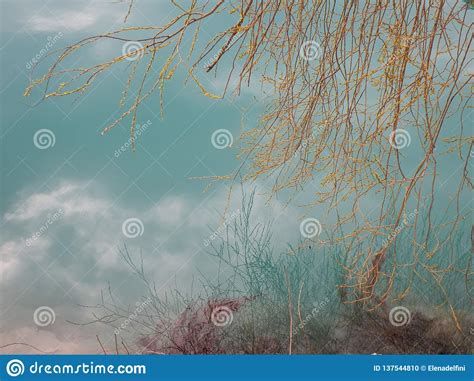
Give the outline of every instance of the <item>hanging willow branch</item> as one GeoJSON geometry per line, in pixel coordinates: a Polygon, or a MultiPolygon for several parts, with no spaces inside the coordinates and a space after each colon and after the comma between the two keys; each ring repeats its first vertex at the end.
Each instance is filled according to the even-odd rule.
{"type": "MultiPolygon", "coordinates": [[[[473,75],[468,69],[472,62],[472,13],[467,2],[438,0],[422,1],[322,1],[284,0],[194,1],[189,2],[171,1],[178,15],[161,26],[126,27],[113,32],[84,39],[64,49],[44,76],[32,82],[24,94],[29,95],[34,87],[43,86],[44,98],[83,94],[101,76],[115,65],[128,61],[130,74],[121,104],[125,109],[116,120],[104,129],[105,134],[126,118],[130,118],[132,143],[135,138],[134,128],[140,106],[151,94],[159,91],[163,100],[164,84],[173,78],[178,68],[183,67],[205,96],[216,99],[224,96],[210,93],[198,78],[221,69],[230,77],[237,78],[236,91],[256,80],[273,87],[275,96],[259,124],[242,135],[244,146],[241,156],[245,164],[238,171],[245,169],[244,180],[270,176],[276,179],[272,190],[294,189],[313,179],[316,172],[323,175],[314,203],[325,203],[331,210],[351,210],[344,215],[339,215],[334,231],[342,232],[337,240],[347,240],[349,256],[345,268],[349,301],[366,301],[376,306],[386,301],[392,288],[397,267],[396,238],[381,247],[379,240],[401,225],[410,210],[424,211],[412,222],[414,255],[418,247],[430,251],[428,239],[432,230],[432,212],[438,185],[438,161],[444,150],[459,162],[460,170],[449,184],[457,196],[454,206],[458,217],[452,222],[452,234],[466,214],[458,200],[465,187],[472,189],[468,166],[473,143],[472,129],[466,128],[457,117],[469,115],[473,75]],[[69,68],[65,61],[85,48],[102,40],[114,40],[120,43],[136,43],[136,48],[97,65],[83,68],[69,68]],[[197,40],[208,37],[201,29],[214,19],[230,25],[201,43],[197,40]],[[362,206],[362,202],[374,199],[381,203],[376,216],[362,206]],[[420,219],[428,225],[425,242],[418,242],[417,229],[420,219]],[[401,147],[411,145],[418,153],[408,159],[401,147]],[[137,89],[128,107],[124,106],[133,83],[137,89]],[[145,36],[135,41],[129,35],[138,32],[145,36]],[[144,72],[137,79],[140,63],[144,72]]],[[[131,2],[125,20],[133,10],[131,2]]]]}

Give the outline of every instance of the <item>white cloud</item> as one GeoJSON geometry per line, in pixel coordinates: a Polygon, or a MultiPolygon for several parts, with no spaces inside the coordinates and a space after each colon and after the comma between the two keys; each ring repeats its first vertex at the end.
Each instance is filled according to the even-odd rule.
{"type": "Polygon", "coordinates": [[[188,209],[189,207],[184,199],[180,197],[172,196],[173,197],[168,197],[160,201],[150,212],[148,218],[152,219],[156,219],[160,224],[167,226],[175,226],[182,222],[185,217],[185,209],[188,209]]]}
{"type": "Polygon", "coordinates": [[[32,195],[25,200],[23,200],[13,207],[13,211],[5,215],[5,220],[15,222],[26,221],[45,216],[47,212],[53,213],[61,209],[67,217],[71,217],[76,214],[82,215],[86,214],[92,217],[102,212],[108,206],[108,202],[103,199],[91,197],[87,195],[82,195],[81,193],[83,186],[75,183],[64,183],[57,188],[49,192],[36,193],[32,195]]]}
{"type": "Polygon", "coordinates": [[[123,23],[123,18],[127,11],[127,3],[123,2],[119,2],[98,0],[80,0],[70,1],[56,0],[40,1],[36,0],[8,1],[3,0],[2,9],[9,17],[3,19],[2,30],[15,32],[20,30],[27,31],[32,35],[36,33],[50,33],[54,34],[61,32],[65,34],[77,32],[106,31],[118,23],[123,23]]]}
{"type": "MultiPolygon", "coordinates": [[[[11,27],[15,24],[17,29],[19,24],[26,29],[37,33],[77,32],[86,31],[103,32],[124,26],[123,21],[128,9],[129,1],[79,0],[66,2],[62,0],[51,0],[46,3],[40,3],[35,0],[30,2],[30,6],[24,6],[27,0],[8,4],[9,22],[11,27]]],[[[167,14],[172,7],[166,2],[152,1],[136,2],[129,18],[128,25],[138,21],[148,24],[155,22],[163,13],[167,14]]]]}
{"type": "MultiPolygon", "coordinates": [[[[11,308],[7,315],[20,313],[17,308],[26,308],[29,314],[35,305],[60,305],[56,307],[65,311],[64,315],[78,303],[91,305],[99,302],[100,291],[106,288],[109,280],[112,288],[118,290],[120,299],[126,304],[139,286],[134,286],[130,270],[121,258],[118,250],[125,243],[132,257],[138,259],[141,251],[147,274],[163,292],[177,280],[179,287],[185,289],[191,284],[193,275],[199,277],[196,268],[214,270],[214,262],[207,257],[204,241],[221,222],[222,213],[227,203],[227,194],[224,187],[213,194],[205,194],[203,199],[181,195],[165,197],[149,210],[139,210],[122,202],[114,204],[105,191],[101,191],[97,185],[77,182],[64,182],[49,191],[35,192],[18,200],[3,217],[4,231],[9,240],[0,246],[0,270],[4,276],[1,283],[3,303],[11,308]],[[140,219],[144,226],[144,234],[136,238],[126,238],[122,231],[122,223],[131,216],[140,219]],[[59,209],[64,211],[60,218],[52,223],[27,247],[24,242],[42,227],[50,214],[59,209]]],[[[296,211],[277,202],[271,206],[266,204],[261,197],[256,197],[254,212],[256,219],[261,221],[278,217],[278,233],[274,242],[282,242],[298,232],[298,222],[292,223],[297,217],[296,211]]],[[[33,331],[26,335],[30,344],[47,342],[48,346],[42,346],[42,350],[57,350],[62,353],[75,351],[52,326],[51,336],[33,331]]],[[[12,331],[30,329],[28,317],[27,322],[11,318],[8,324],[12,331]]],[[[227,212],[231,213],[240,208],[241,197],[240,192],[236,192],[229,205],[227,212]]],[[[12,337],[12,342],[21,339],[12,337]]]]}
{"type": "Polygon", "coordinates": [[[51,248],[52,243],[50,239],[46,237],[40,237],[30,242],[27,246],[25,237],[21,237],[14,240],[9,240],[0,245],[0,284],[6,284],[17,276],[21,276],[23,275],[22,271],[27,263],[25,260],[26,256],[30,256],[32,262],[42,260],[44,254],[51,248]]]}
{"type": "Polygon", "coordinates": [[[68,30],[78,31],[79,30],[83,30],[90,27],[98,22],[102,15],[98,13],[90,11],[66,11],[47,16],[41,15],[34,16],[29,23],[30,28],[35,31],[42,32],[54,32],[68,30]]]}
{"type": "Polygon", "coordinates": [[[19,264],[19,258],[18,253],[24,250],[25,245],[20,242],[16,241],[7,241],[0,246],[0,277],[3,282],[7,281],[19,264]]]}
{"type": "Polygon", "coordinates": [[[32,15],[25,15],[29,20],[26,27],[38,32],[56,32],[60,31],[67,32],[87,31],[98,28],[102,29],[107,28],[114,24],[122,21],[127,8],[127,3],[108,2],[93,0],[94,1],[87,0],[85,1],[67,2],[67,4],[61,1],[54,1],[49,3],[44,8],[32,7],[31,11],[32,15]]]}
{"type": "MultiPolygon", "coordinates": [[[[87,354],[91,353],[93,354],[100,351],[100,347],[95,337],[96,330],[92,327],[83,329],[73,326],[69,323],[57,321],[54,325],[56,330],[46,329],[40,329],[34,326],[22,326],[12,330],[8,330],[4,332],[0,332],[0,346],[5,345],[10,345],[2,349],[2,353],[12,354],[19,353],[42,354],[38,351],[49,353],[60,354],[82,353],[87,354]],[[84,335],[84,331],[87,331],[87,336],[84,335]]],[[[24,312],[16,310],[16,312],[24,312]]]]}

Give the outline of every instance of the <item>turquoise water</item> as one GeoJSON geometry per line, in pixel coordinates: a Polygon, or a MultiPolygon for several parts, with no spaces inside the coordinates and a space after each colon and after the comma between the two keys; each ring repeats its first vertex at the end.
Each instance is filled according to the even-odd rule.
{"type": "MultiPolygon", "coordinates": [[[[192,82],[185,82],[185,71],[178,72],[175,79],[167,84],[162,119],[157,94],[151,97],[141,106],[137,121],[141,132],[134,153],[129,146],[130,120],[125,120],[107,134],[100,132],[120,115],[119,103],[130,63],[118,64],[105,74],[82,96],[57,98],[37,103],[42,94],[36,89],[29,98],[22,97],[29,80],[43,74],[52,60],[47,54],[93,34],[112,30],[121,26],[128,4],[81,0],[70,3],[58,1],[2,1],[1,68],[1,216],[1,329],[2,343],[26,341],[47,351],[74,352],[98,350],[94,334],[105,332],[96,326],[77,327],[68,322],[84,323],[90,320],[90,311],[78,305],[94,305],[101,300],[100,292],[110,286],[119,304],[124,307],[135,304],[144,291],[119,255],[118,249],[126,244],[131,254],[137,258],[142,254],[145,268],[160,293],[172,287],[190,290],[197,285],[202,274],[213,280],[219,268],[218,261],[207,254],[207,243],[222,223],[230,182],[212,182],[209,177],[231,174],[241,163],[237,158],[240,131],[255,127],[268,101],[268,94],[256,83],[243,90],[240,97],[229,95],[218,101],[206,98],[192,82]],[[34,311],[48,305],[55,313],[55,323],[39,329],[34,323],[34,311]],[[224,128],[232,133],[233,145],[224,149],[216,149],[212,143],[213,132],[224,128]],[[49,129],[50,147],[41,150],[34,142],[35,133],[49,129]],[[124,222],[139,219],[137,237],[133,231],[124,234],[124,222]],[[36,56],[45,61],[33,71],[32,64],[36,56]]],[[[323,174],[318,174],[287,207],[284,197],[266,203],[267,198],[259,194],[270,191],[272,179],[244,185],[246,189],[258,188],[254,209],[258,221],[272,222],[272,244],[283,252],[287,243],[297,244],[300,240],[300,223],[304,215],[323,215],[326,223],[335,217],[323,207],[304,209],[298,207],[311,199],[323,174]]],[[[450,217],[444,211],[455,190],[451,185],[452,175],[460,172],[463,166],[455,159],[447,158],[439,163],[441,189],[436,206],[437,217],[450,217]]],[[[164,2],[146,1],[136,7],[129,21],[131,25],[158,24],[176,12],[164,2]]],[[[78,67],[121,53],[122,42],[106,42],[93,47],[76,56],[78,67]]],[[[196,74],[210,92],[220,94],[224,86],[223,76],[206,75],[203,70],[196,74]]],[[[240,192],[236,191],[227,209],[228,216],[241,210],[240,192]]],[[[405,158],[407,165],[419,157],[415,142],[405,158]]],[[[465,223],[461,240],[463,253],[468,246],[469,223],[465,223]]],[[[461,198],[464,210],[469,211],[473,195],[466,191],[461,198]]],[[[363,202],[363,207],[376,211],[378,196],[363,202]]],[[[204,33],[211,35],[222,25],[211,23],[204,25],[204,33]]],[[[452,118],[452,129],[458,129],[457,118],[452,118]]],[[[463,120],[470,121],[471,115],[464,115],[463,120]]]]}

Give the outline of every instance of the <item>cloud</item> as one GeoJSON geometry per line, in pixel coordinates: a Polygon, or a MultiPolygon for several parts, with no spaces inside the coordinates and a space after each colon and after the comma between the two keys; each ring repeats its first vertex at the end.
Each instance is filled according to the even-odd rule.
{"type": "Polygon", "coordinates": [[[62,0],[52,0],[40,4],[35,0],[30,1],[30,6],[25,6],[26,0],[21,2],[8,2],[8,11],[9,17],[7,21],[9,30],[19,29],[23,28],[32,32],[43,33],[56,33],[60,31],[64,33],[84,32],[103,32],[125,26],[133,25],[138,22],[148,24],[152,24],[163,15],[167,15],[174,8],[166,2],[147,1],[135,3],[126,25],[123,22],[128,10],[129,1],[78,0],[66,2],[62,0]]]}
{"type": "Polygon", "coordinates": [[[102,15],[98,12],[94,12],[92,11],[64,11],[57,14],[48,16],[40,15],[33,16],[29,23],[31,29],[38,32],[53,32],[65,30],[71,30],[75,31],[87,29],[98,22],[102,15]]]}
{"type": "Polygon", "coordinates": [[[0,346],[9,345],[2,349],[2,353],[10,354],[25,353],[38,354],[42,352],[61,354],[96,353],[100,351],[100,347],[96,339],[95,335],[100,333],[97,328],[91,327],[83,328],[72,325],[66,322],[61,321],[54,324],[54,332],[51,328],[47,329],[40,329],[33,325],[23,325],[11,330],[6,330],[1,332],[0,346]]]}
{"type": "MultiPolygon", "coordinates": [[[[0,260],[2,300],[8,311],[1,318],[7,321],[5,328],[12,332],[18,332],[18,337],[9,336],[11,341],[25,341],[24,335],[32,345],[48,342],[46,346],[39,346],[42,350],[75,351],[55,325],[51,329],[50,335],[32,330],[31,314],[38,305],[52,306],[57,312],[58,320],[87,321],[84,310],[77,312],[76,304],[92,305],[100,301],[100,291],[106,289],[109,283],[123,305],[133,303],[143,292],[141,283],[132,277],[132,273],[119,254],[119,248],[126,244],[130,255],[138,261],[141,252],[147,274],[155,283],[160,292],[167,291],[172,283],[185,290],[191,284],[193,276],[199,276],[197,269],[213,274],[215,263],[209,257],[204,242],[222,222],[222,212],[226,206],[228,215],[241,208],[241,195],[237,191],[227,205],[227,192],[224,186],[204,195],[202,199],[184,194],[178,194],[165,197],[148,210],[140,210],[122,201],[115,203],[99,184],[65,181],[46,191],[34,191],[30,194],[20,193],[20,197],[3,216],[3,231],[9,239],[0,246],[0,260]],[[132,238],[125,236],[123,222],[130,218],[139,219],[143,227],[142,234],[132,238]],[[52,216],[57,210],[62,211],[55,220],[52,216]],[[26,315],[22,319],[14,318],[22,314],[26,315]]],[[[299,231],[296,211],[275,202],[272,206],[265,203],[262,197],[256,197],[254,208],[255,217],[262,222],[273,218],[277,220],[278,229],[274,243],[283,242],[299,231]]]]}
{"type": "Polygon", "coordinates": [[[127,11],[128,6],[126,2],[113,2],[98,0],[81,0],[66,2],[59,0],[53,0],[46,2],[39,2],[35,0],[25,0],[20,2],[16,1],[6,1],[4,5],[4,11],[9,13],[9,17],[4,19],[4,24],[1,29],[13,32],[23,30],[32,33],[54,33],[63,32],[64,34],[85,31],[85,32],[109,30],[114,25],[123,24],[123,19],[127,11]]]}
{"type": "Polygon", "coordinates": [[[163,226],[175,226],[181,222],[185,217],[185,213],[189,206],[186,201],[181,197],[172,196],[164,199],[151,210],[147,218],[151,219],[155,219],[163,226]]]}
{"type": "Polygon", "coordinates": [[[32,195],[25,200],[23,200],[13,207],[13,211],[5,215],[5,220],[9,222],[19,222],[45,217],[45,214],[57,211],[61,209],[69,217],[76,215],[87,215],[91,217],[101,213],[109,204],[103,199],[91,197],[87,195],[80,195],[83,186],[76,183],[64,183],[55,189],[49,192],[36,193],[32,195]]]}
{"type": "Polygon", "coordinates": [[[37,258],[51,247],[51,242],[48,238],[40,237],[40,238],[32,242],[30,246],[26,246],[26,240],[22,238],[15,240],[10,240],[3,243],[0,247],[0,284],[6,283],[17,275],[21,275],[22,262],[22,258],[21,254],[29,252],[28,255],[32,255],[37,258]]]}

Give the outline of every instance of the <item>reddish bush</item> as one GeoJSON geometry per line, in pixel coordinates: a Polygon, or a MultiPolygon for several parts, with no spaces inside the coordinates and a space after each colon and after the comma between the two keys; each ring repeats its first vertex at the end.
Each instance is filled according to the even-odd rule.
{"type": "Polygon", "coordinates": [[[233,318],[233,312],[239,311],[245,302],[253,298],[246,297],[209,300],[205,303],[199,303],[188,305],[176,320],[170,324],[168,328],[157,327],[156,333],[139,340],[139,346],[143,348],[143,353],[178,354],[214,354],[223,353],[220,347],[220,337],[224,327],[232,324],[233,318]]]}

